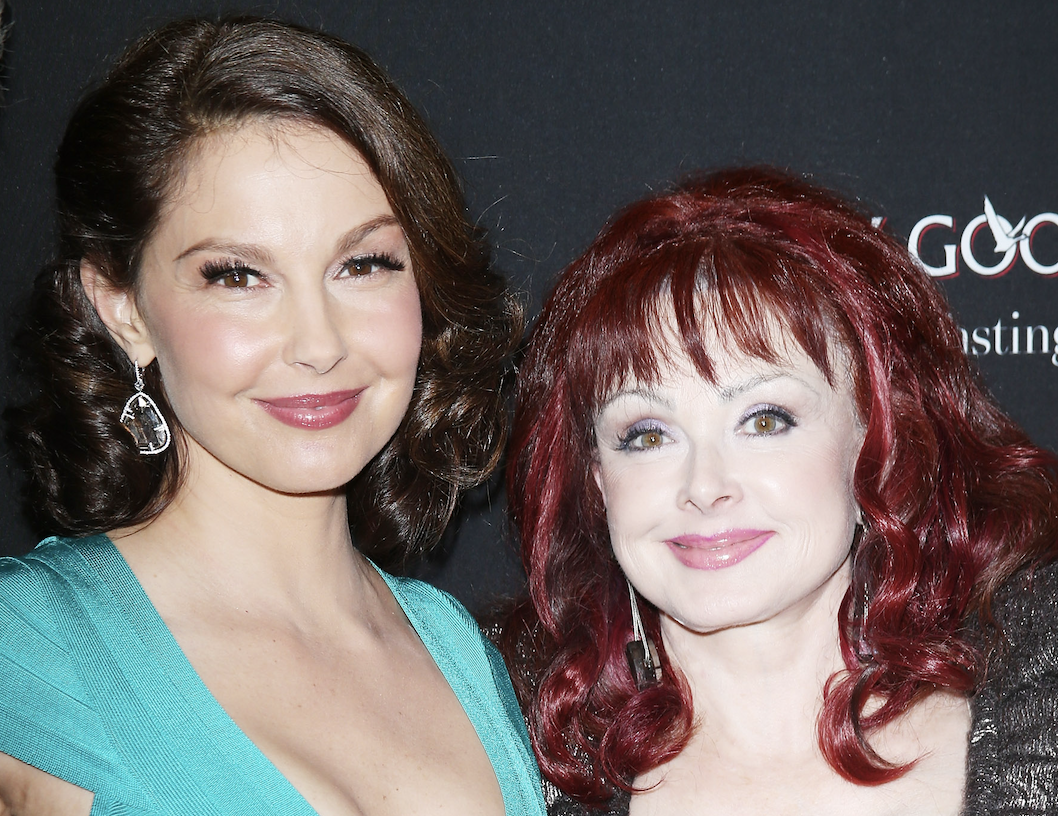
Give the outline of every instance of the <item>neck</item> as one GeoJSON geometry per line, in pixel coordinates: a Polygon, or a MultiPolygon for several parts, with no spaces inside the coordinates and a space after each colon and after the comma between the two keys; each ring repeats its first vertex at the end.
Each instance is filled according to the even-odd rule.
{"type": "Polygon", "coordinates": [[[772,619],[703,634],[689,631],[670,619],[662,618],[662,632],[666,649],[689,683],[698,727],[706,738],[700,743],[724,754],[736,753],[763,761],[778,754],[786,757],[818,753],[815,731],[825,683],[834,672],[844,669],[837,632],[837,610],[848,585],[848,567],[842,566],[815,595],[772,619]]]}
{"type": "Polygon", "coordinates": [[[351,544],[344,490],[338,489],[324,493],[295,495],[279,493],[231,472],[216,462],[191,457],[185,480],[173,502],[154,520],[141,528],[115,531],[111,538],[145,586],[152,581],[237,608],[273,611],[284,616],[319,616],[338,607],[349,609],[363,593],[363,578],[370,568],[351,544]]]}

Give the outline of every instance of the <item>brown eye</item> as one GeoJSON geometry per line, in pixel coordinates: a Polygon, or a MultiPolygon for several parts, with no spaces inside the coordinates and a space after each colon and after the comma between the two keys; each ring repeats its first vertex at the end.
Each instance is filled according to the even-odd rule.
{"type": "Polygon", "coordinates": [[[354,276],[364,276],[372,274],[376,270],[377,266],[373,259],[354,259],[346,264],[345,268],[347,272],[354,276]]]}
{"type": "Polygon", "coordinates": [[[226,288],[250,288],[258,285],[263,274],[243,265],[231,262],[209,262],[202,268],[201,273],[206,282],[211,285],[216,285],[226,288]]]}
{"type": "Polygon", "coordinates": [[[375,253],[367,255],[358,256],[345,261],[342,267],[343,273],[350,277],[366,277],[388,271],[401,271],[406,268],[404,262],[386,253],[375,253]]]}
{"type": "Polygon", "coordinates": [[[231,269],[219,279],[220,283],[227,288],[246,288],[249,284],[249,276],[244,270],[238,269],[231,269]]]}

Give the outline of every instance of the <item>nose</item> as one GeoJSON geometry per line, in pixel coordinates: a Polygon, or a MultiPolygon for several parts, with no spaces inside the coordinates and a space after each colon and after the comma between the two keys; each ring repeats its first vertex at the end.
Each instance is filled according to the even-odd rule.
{"type": "Polygon", "coordinates": [[[338,306],[323,286],[288,292],[285,302],[287,334],[283,357],[286,363],[309,368],[320,374],[326,373],[347,356],[347,347],[343,333],[338,306]]]}
{"type": "Polygon", "coordinates": [[[681,507],[697,510],[704,513],[738,501],[742,496],[741,485],[725,453],[719,446],[704,444],[691,444],[688,448],[678,500],[681,507]]]}

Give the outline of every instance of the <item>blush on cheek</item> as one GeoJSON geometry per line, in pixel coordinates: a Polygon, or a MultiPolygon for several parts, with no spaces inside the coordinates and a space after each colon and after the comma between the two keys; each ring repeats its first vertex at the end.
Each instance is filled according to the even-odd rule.
{"type": "Polygon", "coordinates": [[[252,384],[274,351],[275,337],[257,327],[224,315],[210,314],[197,314],[194,320],[185,319],[160,322],[154,333],[159,366],[169,399],[178,414],[181,404],[203,393],[236,393],[242,386],[252,384]]]}
{"type": "Polygon", "coordinates": [[[410,366],[417,368],[423,342],[422,317],[419,296],[413,282],[409,281],[406,291],[386,303],[368,320],[363,321],[363,326],[370,327],[361,340],[378,349],[378,360],[387,362],[394,371],[410,366]]]}

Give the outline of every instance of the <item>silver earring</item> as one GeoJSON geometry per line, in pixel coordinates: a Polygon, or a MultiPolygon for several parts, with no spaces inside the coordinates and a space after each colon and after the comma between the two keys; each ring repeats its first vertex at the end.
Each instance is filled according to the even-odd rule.
{"type": "Polygon", "coordinates": [[[870,571],[865,555],[862,550],[861,543],[865,530],[865,524],[857,523],[852,546],[852,563],[850,631],[850,638],[855,654],[862,664],[872,663],[875,658],[875,650],[868,640],[866,634],[870,604],[873,593],[870,571]]]}
{"type": "Polygon", "coordinates": [[[129,432],[135,440],[140,455],[156,455],[166,450],[171,442],[171,432],[165,419],[154,400],[145,392],[142,372],[137,360],[134,364],[135,370],[135,392],[126,403],[120,417],[120,422],[129,432]]]}
{"type": "Polygon", "coordinates": [[[630,598],[633,638],[626,646],[626,655],[630,671],[638,689],[642,691],[659,682],[661,671],[660,661],[654,644],[646,635],[642,622],[635,591],[627,579],[630,598]]]}

